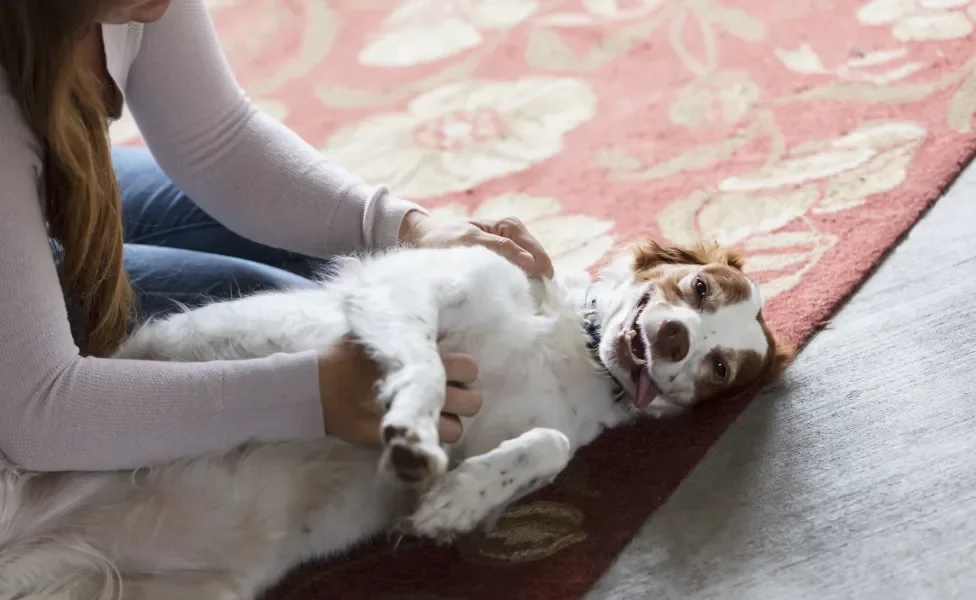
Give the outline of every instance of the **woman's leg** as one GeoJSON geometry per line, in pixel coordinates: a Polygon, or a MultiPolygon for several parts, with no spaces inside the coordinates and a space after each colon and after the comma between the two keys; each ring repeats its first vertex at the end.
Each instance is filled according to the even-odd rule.
{"type": "Polygon", "coordinates": [[[122,195],[123,219],[126,242],[146,246],[187,250],[203,253],[223,255],[274,267],[306,277],[312,277],[324,261],[253,242],[232,232],[197,207],[159,168],[149,150],[139,147],[118,147],[113,149],[113,162],[122,195]]]}
{"type": "Polygon", "coordinates": [[[286,288],[309,288],[316,285],[313,281],[294,273],[260,263],[227,256],[181,249],[139,244],[126,244],[124,248],[124,264],[136,295],[139,321],[164,315],[185,306],[194,307],[211,301],[231,299],[258,292],[286,288]]]}
{"type": "MultiPolygon", "coordinates": [[[[151,318],[162,316],[185,307],[197,307],[210,301],[231,299],[258,292],[289,288],[293,289],[310,288],[318,285],[311,280],[294,273],[259,263],[231,257],[173,248],[135,244],[124,244],[124,266],[134,290],[137,312],[135,326],[151,318]]],[[[65,296],[66,308],[75,344],[82,345],[83,326],[81,308],[76,300],[65,296]]],[[[52,241],[52,249],[58,262],[59,246],[52,241]]]]}

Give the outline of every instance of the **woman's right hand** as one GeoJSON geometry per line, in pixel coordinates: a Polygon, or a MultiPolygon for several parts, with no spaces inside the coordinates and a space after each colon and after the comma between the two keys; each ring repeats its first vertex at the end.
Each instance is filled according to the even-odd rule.
{"type": "MultiPolygon", "coordinates": [[[[360,344],[348,339],[344,339],[319,356],[319,387],[326,433],[353,444],[379,446],[381,425],[384,409],[376,400],[375,387],[382,373],[380,366],[368,356],[360,344]]],[[[440,441],[449,443],[457,441],[463,432],[460,417],[474,416],[481,408],[482,397],[480,392],[468,388],[478,377],[477,365],[471,357],[463,354],[451,354],[441,356],[448,382],[445,404],[438,426],[440,441]]]]}

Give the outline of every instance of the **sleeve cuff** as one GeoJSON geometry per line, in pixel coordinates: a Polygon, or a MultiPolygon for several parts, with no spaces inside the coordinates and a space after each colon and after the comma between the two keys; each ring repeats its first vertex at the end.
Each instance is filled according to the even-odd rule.
{"type": "Polygon", "coordinates": [[[385,186],[379,186],[368,200],[365,208],[363,220],[363,236],[367,248],[383,248],[392,246],[398,243],[399,230],[403,219],[407,213],[416,210],[428,215],[426,210],[414,203],[396,197],[390,194],[389,189],[385,186]]]}

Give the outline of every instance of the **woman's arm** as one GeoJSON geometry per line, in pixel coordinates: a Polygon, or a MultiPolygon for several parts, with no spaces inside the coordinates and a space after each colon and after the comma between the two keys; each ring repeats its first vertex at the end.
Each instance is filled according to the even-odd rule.
{"type": "Polygon", "coordinates": [[[38,193],[39,159],[16,105],[5,93],[0,80],[0,391],[0,453],[29,470],[103,470],[146,466],[182,457],[226,450],[251,439],[267,441],[316,438],[324,434],[316,354],[281,355],[259,360],[183,364],[82,358],[72,340],[63,297],[42,218],[38,193]]]}
{"type": "Polygon", "coordinates": [[[416,206],[371,186],[332,163],[288,128],[256,109],[237,84],[221,50],[203,0],[182,0],[174,3],[162,20],[145,26],[141,47],[129,74],[125,92],[130,109],[149,147],[165,173],[209,214],[239,234],[265,244],[320,257],[396,243],[403,215],[416,206]]]}

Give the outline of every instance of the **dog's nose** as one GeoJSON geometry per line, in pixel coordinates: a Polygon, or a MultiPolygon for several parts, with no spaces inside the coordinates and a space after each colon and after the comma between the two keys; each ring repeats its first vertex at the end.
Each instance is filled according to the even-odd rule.
{"type": "Polygon", "coordinates": [[[655,356],[661,359],[673,362],[678,362],[682,360],[687,356],[689,349],[689,334],[687,328],[681,323],[677,321],[666,321],[661,326],[653,344],[653,352],[655,356]]]}

